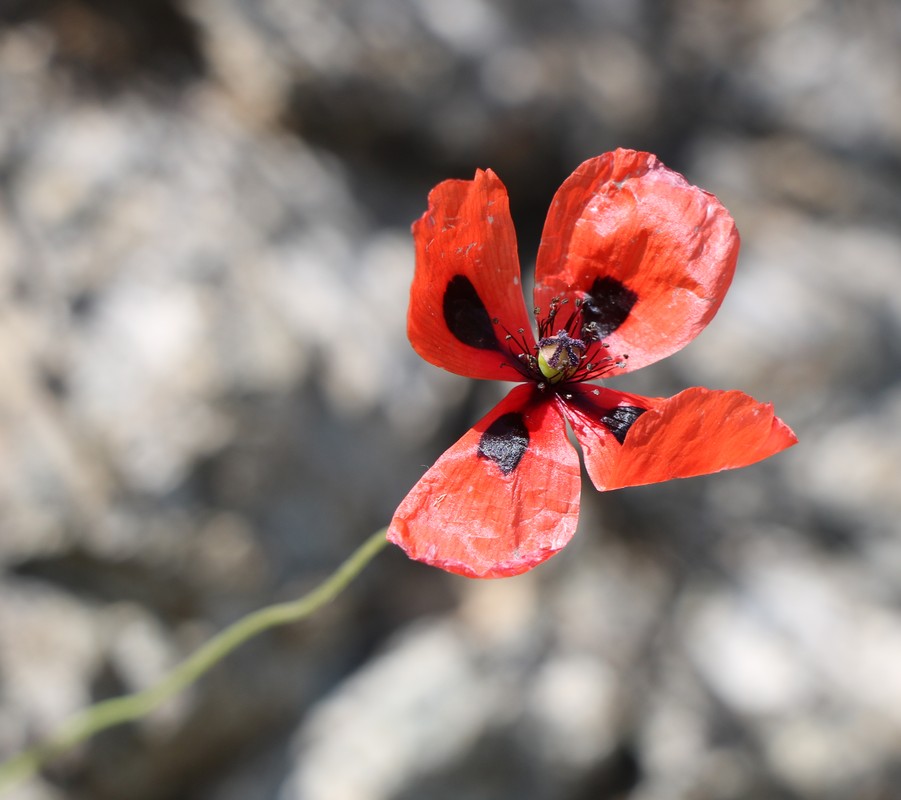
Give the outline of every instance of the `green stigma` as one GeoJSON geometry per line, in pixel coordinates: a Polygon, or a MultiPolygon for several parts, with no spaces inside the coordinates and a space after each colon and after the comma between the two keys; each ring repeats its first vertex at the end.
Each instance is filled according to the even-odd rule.
{"type": "Polygon", "coordinates": [[[586,345],[582,340],[571,338],[565,330],[560,330],[555,336],[544,338],[538,342],[538,350],[537,363],[542,374],[552,385],[565,380],[576,372],[586,351],[586,345]]]}

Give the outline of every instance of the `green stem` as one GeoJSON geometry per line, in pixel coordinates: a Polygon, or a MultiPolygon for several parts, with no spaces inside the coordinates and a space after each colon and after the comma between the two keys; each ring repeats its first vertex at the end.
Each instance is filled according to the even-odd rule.
{"type": "Polygon", "coordinates": [[[76,714],[46,740],[0,764],[0,794],[31,777],[46,763],[77,744],[108,728],[142,718],[167,700],[192,684],[217,663],[246,641],[269,629],[304,619],[336,597],[363,569],[386,544],[386,530],[382,529],[371,536],[327,579],[315,589],[297,600],[271,605],[243,617],[215,636],[153,686],[141,691],[100,702],[76,714]]]}

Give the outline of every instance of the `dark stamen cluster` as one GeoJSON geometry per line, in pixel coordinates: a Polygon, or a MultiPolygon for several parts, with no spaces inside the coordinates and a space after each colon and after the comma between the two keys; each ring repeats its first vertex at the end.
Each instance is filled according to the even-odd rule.
{"type": "MultiPolygon", "coordinates": [[[[598,322],[585,319],[582,300],[578,299],[570,305],[570,299],[554,297],[551,301],[547,314],[542,316],[540,307],[533,308],[538,335],[538,346],[530,347],[526,342],[523,328],[513,333],[505,329],[505,342],[517,361],[517,368],[525,378],[535,381],[542,390],[549,384],[561,384],[579,382],[600,378],[614,369],[621,369],[625,367],[629,355],[612,356],[608,351],[610,346],[602,341],[598,322]],[[553,369],[561,371],[560,380],[548,380],[539,365],[539,352],[553,369]]],[[[499,320],[493,319],[495,325],[499,324],[499,320]]]]}

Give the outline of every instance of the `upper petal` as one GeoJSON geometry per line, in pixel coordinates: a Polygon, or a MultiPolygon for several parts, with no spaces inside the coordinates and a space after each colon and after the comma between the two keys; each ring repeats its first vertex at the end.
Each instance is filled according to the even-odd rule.
{"type": "Polygon", "coordinates": [[[491,170],[479,170],[472,181],[448,180],[435,187],[429,195],[429,209],[413,225],[416,259],[408,317],[408,337],[417,353],[434,365],[468,377],[507,380],[520,380],[519,363],[504,341],[507,333],[520,336],[530,349],[534,342],[522,292],[515,234],[505,187],[491,170]]]}
{"type": "Polygon", "coordinates": [[[651,154],[621,149],[584,162],[560,187],[551,205],[537,257],[535,305],[545,310],[555,295],[586,300],[612,355],[629,355],[626,367],[611,370],[608,374],[629,371],[653,362],[682,348],[704,328],[718,309],[733,276],[740,241],[732,217],[713,195],[689,184],[683,176],[665,167],[651,154]]]}
{"type": "Polygon", "coordinates": [[[696,476],[749,465],[775,454],[795,444],[798,440],[790,428],[774,414],[773,405],[761,403],[741,392],[690,388],[668,399],[636,397],[604,389],[598,396],[582,389],[567,414],[583,450],[588,474],[597,489],[605,490],[696,476]],[[610,416],[610,407],[629,406],[647,409],[635,416],[620,444],[602,419],[610,416]]]}
{"type": "Polygon", "coordinates": [[[571,539],[577,525],[580,493],[580,467],[577,453],[567,439],[564,420],[555,404],[530,384],[515,387],[506,398],[438,459],[400,504],[389,527],[388,538],[414,558],[455,573],[473,577],[501,577],[522,573],[553,555],[571,539]]]}

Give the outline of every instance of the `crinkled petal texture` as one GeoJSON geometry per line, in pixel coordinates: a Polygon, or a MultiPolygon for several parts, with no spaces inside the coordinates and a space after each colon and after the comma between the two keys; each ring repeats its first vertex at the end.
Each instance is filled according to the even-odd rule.
{"type": "Polygon", "coordinates": [[[580,468],[578,455],[567,439],[564,419],[556,403],[529,384],[516,386],[507,397],[438,459],[404,499],[389,526],[388,539],[402,547],[410,557],[470,577],[501,577],[519,574],[539,564],[561,549],[572,538],[578,519],[580,489],[580,468]]]}
{"type": "Polygon", "coordinates": [[[582,448],[589,477],[600,491],[696,476],[749,465],[775,454],[795,444],[798,440],[791,429],[775,415],[771,404],[761,403],[740,391],[717,391],[693,387],[667,399],[640,397],[592,387],[576,387],[565,412],[582,448]],[[620,430],[622,443],[613,435],[608,420],[631,417],[627,431],[620,430]],[[643,413],[627,415],[612,413],[615,408],[645,408],[643,413]]]}
{"type": "Polygon", "coordinates": [[[520,380],[519,365],[504,344],[504,335],[522,330],[525,343],[531,348],[534,342],[522,292],[516,239],[505,187],[491,170],[479,170],[473,181],[451,180],[441,183],[429,194],[429,209],[413,226],[416,263],[408,316],[408,337],[416,352],[432,364],[464,376],[487,379],[520,380]]]}
{"type": "Polygon", "coordinates": [[[688,183],[682,175],[666,168],[651,154],[621,149],[584,162],[561,186],[554,198],[546,222],[536,262],[535,306],[546,310],[554,296],[582,299],[603,340],[610,345],[610,355],[628,355],[626,366],[609,370],[608,376],[650,364],[682,348],[704,328],[718,309],[733,276],[740,241],[732,217],[714,196],[688,183]]]}

